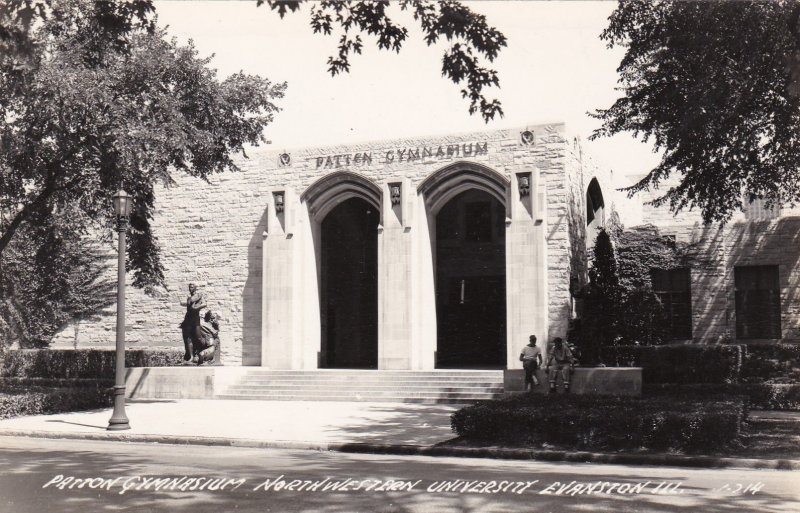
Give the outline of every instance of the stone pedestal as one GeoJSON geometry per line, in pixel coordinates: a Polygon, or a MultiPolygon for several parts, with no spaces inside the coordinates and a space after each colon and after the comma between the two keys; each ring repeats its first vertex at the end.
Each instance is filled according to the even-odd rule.
{"type": "MultiPolygon", "coordinates": [[[[570,379],[570,394],[593,394],[637,396],[641,395],[642,385],[642,369],[638,367],[613,367],[583,368],[577,367],[570,379]]],[[[525,393],[524,378],[524,370],[518,369],[504,370],[504,389],[506,393],[525,393]]],[[[544,369],[539,369],[537,374],[540,384],[534,388],[534,393],[547,393],[549,389],[549,383],[544,369]]],[[[563,387],[560,376],[556,382],[558,393],[563,393],[563,387]]]]}

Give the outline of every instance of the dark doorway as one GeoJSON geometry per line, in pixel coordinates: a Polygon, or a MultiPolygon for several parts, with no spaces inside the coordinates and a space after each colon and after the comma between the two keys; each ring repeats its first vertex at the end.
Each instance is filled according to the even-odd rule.
{"type": "Polygon", "coordinates": [[[477,190],[470,190],[457,195],[442,208],[436,218],[436,256],[437,368],[506,368],[506,288],[505,255],[505,210],[502,204],[490,194],[477,190]]]}
{"type": "Polygon", "coordinates": [[[328,368],[377,368],[378,309],[377,302],[377,227],[379,223],[379,212],[370,204],[361,198],[352,198],[343,202],[328,213],[321,225],[321,309],[322,345],[321,366],[328,368]]]}

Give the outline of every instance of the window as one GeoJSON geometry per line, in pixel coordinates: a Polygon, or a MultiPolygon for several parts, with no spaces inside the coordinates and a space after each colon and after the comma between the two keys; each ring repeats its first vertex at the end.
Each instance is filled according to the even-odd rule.
{"type": "Polygon", "coordinates": [[[666,270],[655,269],[651,271],[651,275],[654,291],[659,298],[664,308],[670,323],[671,335],[672,339],[688,339],[692,338],[691,303],[690,272],[688,268],[666,270]]]}
{"type": "Polygon", "coordinates": [[[781,338],[779,273],[777,266],[748,266],[735,268],[736,334],[737,338],[746,339],[758,338],[771,339],[781,338]]]}

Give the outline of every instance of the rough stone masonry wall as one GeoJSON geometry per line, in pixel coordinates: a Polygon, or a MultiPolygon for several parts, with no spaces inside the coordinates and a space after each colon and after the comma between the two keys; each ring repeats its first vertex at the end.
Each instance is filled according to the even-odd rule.
{"type": "MultiPolygon", "coordinates": [[[[599,167],[583,152],[581,141],[576,137],[567,143],[565,163],[566,212],[569,241],[569,258],[566,266],[559,270],[569,277],[569,280],[559,279],[554,276],[550,279],[557,280],[551,288],[557,288],[564,304],[564,310],[568,314],[558,317],[566,324],[558,330],[567,331],[569,318],[580,313],[574,310],[570,290],[570,281],[575,280],[575,287],[580,287],[588,282],[588,272],[590,257],[596,232],[590,233],[587,224],[586,199],[588,186],[592,179],[596,179],[600,185],[604,199],[604,213],[605,221],[599,224],[603,227],[617,207],[615,203],[616,195],[612,187],[611,171],[599,167]]],[[[561,307],[551,303],[551,309],[561,307]]]]}
{"type": "MultiPolygon", "coordinates": [[[[185,297],[188,282],[197,282],[206,295],[211,309],[221,314],[223,359],[226,365],[260,365],[261,334],[262,234],[265,229],[265,206],[272,187],[289,187],[298,195],[319,178],[337,171],[353,171],[379,183],[400,176],[408,177],[414,189],[431,173],[456,161],[479,162],[508,177],[514,173],[538,169],[547,192],[547,252],[550,306],[549,316],[550,336],[565,336],[566,330],[565,309],[569,303],[570,249],[569,207],[574,205],[574,198],[568,194],[564,174],[571,143],[562,124],[531,126],[517,129],[296,150],[290,151],[291,165],[281,165],[278,152],[259,147],[248,152],[250,158],[237,160],[242,171],[217,175],[208,183],[180,175],[175,176],[175,185],[158,191],[155,211],[154,230],[158,238],[166,271],[166,289],[155,296],[147,296],[140,290],[128,286],[126,339],[129,347],[182,347],[179,325],[185,312],[178,302],[185,297]],[[521,141],[520,132],[527,129],[535,133],[534,145],[526,145],[521,141]],[[417,148],[433,148],[433,154],[408,160],[417,148]],[[486,142],[486,153],[475,154],[475,145],[486,142]],[[361,158],[357,163],[354,154],[372,155],[371,161],[361,158]],[[444,147],[445,156],[435,156],[438,146],[444,147]],[[447,155],[448,147],[459,148],[458,152],[447,155]],[[341,158],[328,160],[320,157],[337,155],[341,158]]],[[[66,327],[56,338],[55,345],[63,347],[112,347],[114,342],[115,305],[75,327],[66,327]]]]}
{"type": "MultiPolygon", "coordinates": [[[[783,208],[780,218],[762,221],[747,221],[742,213],[735,214],[731,222],[724,225],[715,224],[704,225],[698,211],[685,211],[676,216],[666,207],[656,207],[644,204],[644,223],[657,226],[662,234],[675,236],[677,241],[689,244],[691,256],[692,341],[706,343],[736,340],[735,297],[735,266],[778,265],[780,284],[782,342],[800,342],[800,208],[783,208]]],[[[658,196],[659,190],[641,195],[642,201],[647,202],[658,196]]],[[[674,179],[663,185],[662,189],[676,183],[674,179]]]]}

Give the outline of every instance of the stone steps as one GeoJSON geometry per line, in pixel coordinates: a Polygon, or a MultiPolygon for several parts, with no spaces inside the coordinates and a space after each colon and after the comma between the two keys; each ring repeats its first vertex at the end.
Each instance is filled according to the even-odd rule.
{"type": "Polygon", "coordinates": [[[503,372],[479,370],[413,371],[333,370],[292,371],[288,370],[248,369],[245,373],[214,396],[221,399],[340,401],[396,402],[437,404],[435,403],[465,403],[496,398],[503,396],[503,372]]]}

